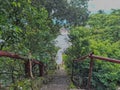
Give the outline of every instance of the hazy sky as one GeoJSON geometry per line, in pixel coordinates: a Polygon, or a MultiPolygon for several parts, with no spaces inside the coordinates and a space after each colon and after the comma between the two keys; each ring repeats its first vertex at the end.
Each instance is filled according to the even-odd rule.
{"type": "Polygon", "coordinates": [[[111,9],[120,9],[120,0],[90,0],[89,3],[89,9],[91,12],[95,12],[99,10],[103,10],[108,11],[111,9]]]}

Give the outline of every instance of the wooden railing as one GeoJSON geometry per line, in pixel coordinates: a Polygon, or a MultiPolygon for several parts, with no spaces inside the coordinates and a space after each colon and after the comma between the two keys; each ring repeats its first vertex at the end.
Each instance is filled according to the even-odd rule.
{"type": "MultiPolygon", "coordinates": [[[[87,90],[91,90],[91,82],[92,72],[93,66],[93,62],[95,59],[99,60],[106,61],[114,63],[116,63],[120,64],[120,60],[109,58],[102,57],[100,56],[94,55],[94,53],[90,53],[90,54],[84,56],[80,58],[73,60],[73,63],[76,62],[84,61],[86,58],[90,58],[89,72],[88,76],[87,89],[87,90]]],[[[73,75],[73,74],[72,73],[72,75],[73,75]]]]}
{"type": "Polygon", "coordinates": [[[43,74],[44,70],[44,64],[40,61],[33,59],[31,59],[21,56],[20,55],[9,52],[4,51],[0,51],[0,57],[6,57],[13,58],[17,60],[23,60],[24,62],[25,70],[24,68],[25,72],[25,76],[28,77],[34,78],[32,77],[34,77],[32,73],[32,68],[36,66],[37,65],[39,65],[39,76],[43,76],[44,72],[43,74]]]}

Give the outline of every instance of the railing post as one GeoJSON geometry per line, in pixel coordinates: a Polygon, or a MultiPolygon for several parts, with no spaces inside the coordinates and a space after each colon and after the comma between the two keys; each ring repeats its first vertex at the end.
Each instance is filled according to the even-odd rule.
{"type": "Polygon", "coordinates": [[[26,77],[30,77],[33,78],[32,71],[32,62],[33,61],[29,60],[25,62],[25,75],[26,77]]]}
{"type": "Polygon", "coordinates": [[[93,58],[91,56],[92,56],[92,52],[90,55],[91,60],[90,59],[90,63],[89,72],[87,85],[87,90],[90,90],[91,86],[91,79],[92,75],[93,63],[93,58]]]}
{"type": "Polygon", "coordinates": [[[39,76],[43,76],[44,65],[43,67],[43,65],[39,65],[39,76]]]}
{"type": "Polygon", "coordinates": [[[30,64],[29,60],[25,62],[25,75],[26,77],[30,77],[30,64]]]}
{"type": "Polygon", "coordinates": [[[74,64],[74,59],[72,62],[72,69],[71,76],[71,80],[73,80],[73,76],[74,70],[73,72],[74,64]]]}

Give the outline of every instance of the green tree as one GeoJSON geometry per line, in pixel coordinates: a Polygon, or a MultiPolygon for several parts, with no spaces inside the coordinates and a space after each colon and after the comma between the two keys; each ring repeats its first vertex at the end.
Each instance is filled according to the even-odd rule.
{"type": "MultiPolygon", "coordinates": [[[[110,14],[100,13],[90,15],[89,19],[87,23],[90,26],[88,27],[74,27],[70,32],[70,36],[72,44],[72,46],[67,50],[65,59],[67,70],[70,71],[70,75],[71,73],[73,68],[72,65],[73,64],[72,60],[75,60],[73,59],[78,58],[87,54],[93,51],[94,53],[95,54],[99,56],[108,57],[112,58],[119,59],[120,55],[119,53],[120,45],[119,47],[120,42],[119,37],[120,32],[119,25],[119,16],[117,13],[120,11],[116,11],[116,14],[115,12],[110,14]]],[[[97,60],[95,60],[94,63],[93,73],[92,82],[92,88],[94,88],[96,90],[115,90],[118,84],[119,80],[120,76],[119,78],[120,69],[119,71],[120,66],[119,64],[115,64],[103,61],[97,60]]],[[[81,87],[86,85],[87,78],[88,78],[89,65],[89,61],[87,58],[86,61],[82,62],[82,61],[78,63],[78,62],[74,64],[74,77],[79,86],[81,87]]]]}
{"type": "Polygon", "coordinates": [[[65,20],[67,21],[67,24],[74,25],[84,25],[86,20],[87,20],[89,13],[87,9],[87,4],[88,0],[48,0],[50,1],[44,0],[32,0],[35,2],[33,3],[38,3],[38,2],[42,4],[42,6],[44,6],[47,10],[49,14],[49,17],[53,19],[57,18],[55,19],[57,19],[56,22],[57,23],[59,23],[65,20]]]}
{"type": "MultiPolygon", "coordinates": [[[[5,42],[0,44],[0,50],[4,50],[9,52],[15,52],[15,53],[29,57],[29,53],[31,53],[31,57],[38,60],[42,61],[47,67],[49,67],[51,62],[52,62],[53,67],[55,66],[53,58],[56,53],[56,49],[53,43],[52,42],[56,36],[56,25],[55,27],[52,21],[48,16],[48,11],[43,7],[41,7],[41,3],[39,6],[34,6],[33,2],[30,0],[22,0],[24,1],[18,0],[6,0],[4,1],[0,0],[0,23],[0,38],[4,40],[5,42]]],[[[11,74],[11,73],[13,74],[7,77],[9,78],[11,82],[11,78],[13,79],[14,83],[18,80],[19,82],[19,78],[17,77],[19,73],[21,74],[23,73],[24,75],[24,63],[22,62],[18,62],[13,59],[8,59],[8,57],[5,61],[5,58],[1,58],[0,61],[1,66],[0,69],[1,73],[7,72],[11,74]],[[4,72],[3,70],[4,67],[4,72]],[[21,70],[18,69],[23,69],[21,70]],[[6,66],[7,64],[7,68],[6,66]]],[[[6,81],[5,83],[7,83],[5,76],[4,75],[0,75],[0,79],[1,77],[3,81],[6,81]]],[[[24,76],[23,74],[23,76],[22,79],[24,76]]]]}

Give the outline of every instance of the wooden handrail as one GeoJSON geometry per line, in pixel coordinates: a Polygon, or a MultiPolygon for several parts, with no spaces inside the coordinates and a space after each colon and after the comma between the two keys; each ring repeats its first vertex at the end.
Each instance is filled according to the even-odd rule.
{"type": "Polygon", "coordinates": [[[120,64],[120,60],[109,58],[104,57],[100,56],[94,55],[94,53],[90,53],[90,54],[84,56],[80,58],[73,60],[74,63],[74,61],[77,62],[85,60],[88,56],[91,60],[90,63],[89,72],[87,86],[87,90],[90,90],[90,84],[91,86],[90,82],[91,84],[92,71],[93,67],[93,63],[94,59],[103,60],[101,61],[106,61],[114,63],[116,63],[120,64]]]}
{"type": "Polygon", "coordinates": [[[88,57],[92,58],[97,59],[104,61],[112,62],[115,63],[119,63],[120,65],[120,60],[110,58],[100,57],[102,56],[97,56],[93,54],[92,55],[88,57]]]}
{"type": "Polygon", "coordinates": [[[21,55],[14,54],[10,52],[2,51],[0,51],[0,57],[6,57],[18,59],[24,60],[28,60],[29,59],[19,56],[21,55]]]}
{"type": "Polygon", "coordinates": [[[31,65],[32,65],[34,64],[32,63],[37,64],[39,65],[39,69],[40,75],[41,77],[43,75],[43,71],[44,67],[43,69],[44,65],[41,61],[40,61],[33,59],[31,59],[23,57],[20,55],[9,52],[4,51],[0,51],[0,57],[7,57],[16,59],[20,59],[24,61],[25,63],[24,62],[25,68],[25,72],[26,76],[31,77],[32,77],[30,73],[31,73],[31,65]]]}
{"type": "Polygon", "coordinates": [[[20,59],[25,61],[30,60],[34,63],[43,65],[44,64],[40,61],[33,59],[29,59],[21,56],[17,54],[12,54],[14,53],[4,51],[0,51],[0,57],[7,57],[11,58],[20,59]]]}
{"type": "Polygon", "coordinates": [[[90,56],[88,55],[90,54],[86,55],[80,58],[73,60],[76,62],[82,61],[86,59],[86,58],[90,56]]]}

